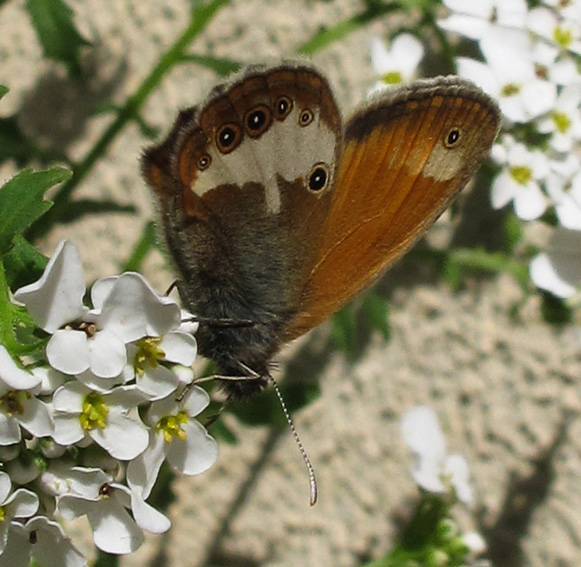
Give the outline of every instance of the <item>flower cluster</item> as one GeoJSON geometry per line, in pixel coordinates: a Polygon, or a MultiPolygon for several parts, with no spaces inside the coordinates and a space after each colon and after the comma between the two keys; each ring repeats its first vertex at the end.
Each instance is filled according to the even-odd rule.
{"type": "Polygon", "coordinates": [[[0,344],[0,451],[3,468],[0,477],[0,567],[28,563],[32,555],[40,565],[75,567],[87,562],[64,533],[59,522],[85,515],[91,525],[95,545],[106,553],[130,554],[143,543],[143,530],[159,534],[170,528],[169,520],[147,502],[165,459],[176,470],[191,476],[208,470],[217,459],[217,444],[195,417],[209,405],[207,392],[192,384],[193,372],[172,372],[172,365],[191,366],[196,356],[195,324],[181,322],[187,318],[172,299],[158,295],[138,273],[128,273],[96,281],[90,292],[92,308],[84,306],[85,284],[79,253],[73,244],[62,241],[39,280],[14,292],[14,301],[24,305],[38,326],[50,336],[46,348],[46,363],[23,369],[0,344]]]}
{"type": "Polygon", "coordinates": [[[581,283],[581,117],[581,74],[579,70],[579,57],[581,53],[581,1],[544,0],[530,8],[525,0],[489,0],[471,3],[460,0],[443,0],[450,11],[450,15],[438,23],[446,31],[470,38],[478,43],[484,61],[461,57],[455,59],[459,74],[474,81],[498,101],[504,118],[504,132],[491,154],[501,171],[493,182],[491,197],[494,208],[500,208],[512,202],[517,216],[526,221],[538,219],[548,211],[553,211],[557,221],[550,249],[533,258],[530,267],[531,278],[538,287],[562,298],[572,297],[581,283]]]}
{"type": "MultiPolygon", "coordinates": [[[[449,14],[436,23],[450,37],[464,37],[477,43],[482,56],[482,61],[460,56],[454,58],[458,74],[473,81],[498,101],[503,115],[504,131],[490,154],[500,169],[491,187],[491,201],[494,208],[501,208],[512,202],[516,216],[525,221],[539,219],[548,212],[554,213],[557,223],[548,250],[536,256],[530,264],[530,277],[538,287],[564,299],[576,295],[581,284],[581,144],[581,75],[579,63],[581,52],[581,0],[544,0],[528,4],[526,0],[483,0],[476,2],[461,0],[442,0],[449,14]]],[[[424,54],[421,42],[411,34],[403,33],[394,38],[387,49],[377,37],[371,40],[371,62],[380,79],[375,88],[410,80],[414,77],[424,54]]]]}

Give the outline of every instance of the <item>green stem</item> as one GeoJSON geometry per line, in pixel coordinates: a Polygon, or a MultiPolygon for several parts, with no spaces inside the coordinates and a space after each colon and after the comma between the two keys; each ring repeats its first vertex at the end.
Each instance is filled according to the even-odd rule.
{"type": "Polygon", "coordinates": [[[311,55],[332,43],[339,40],[360,28],[375,19],[387,13],[402,9],[402,5],[398,2],[381,3],[379,2],[368,2],[367,8],[362,12],[327,29],[323,29],[315,35],[298,49],[298,53],[305,55],[311,55]]]}
{"type": "Polygon", "coordinates": [[[204,28],[220,7],[226,4],[229,0],[213,0],[207,4],[198,3],[193,9],[190,24],[179,38],[161,58],[136,91],[119,110],[116,117],[82,161],[74,168],[71,180],[64,184],[54,196],[54,206],[33,228],[29,236],[34,239],[38,238],[47,232],[54,223],[58,221],[67,207],[73,193],[95,164],[105,153],[112,142],[128,123],[137,117],[140,110],[150,94],[158,85],[167,72],[176,64],[182,61],[185,55],[185,50],[191,42],[204,28]]]}

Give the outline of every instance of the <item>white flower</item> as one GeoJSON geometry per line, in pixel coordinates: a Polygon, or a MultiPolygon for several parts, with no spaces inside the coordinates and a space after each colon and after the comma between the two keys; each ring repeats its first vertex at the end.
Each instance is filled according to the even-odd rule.
{"type": "Polygon", "coordinates": [[[527,24],[528,29],[563,50],[569,50],[577,54],[581,54],[581,25],[573,20],[569,19],[560,18],[555,11],[542,7],[538,7],[531,10],[528,15],[527,24]]]}
{"type": "Polygon", "coordinates": [[[69,382],[56,391],[53,398],[54,410],[53,420],[55,427],[53,438],[59,444],[65,446],[81,442],[88,437],[102,447],[113,457],[120,460],[131,460],[146,449],[148,441],[147,428],[137,419],[133,419],[129,414],[144,399],[134,386],[124,386],[116,388],[108,393],[94,392],[79,382],[69,382]]]}
{"type": "Polygon", "coordinates": [[[498,101],[503,114],[509,121],[522,123],[549,112],[554,106],[556,99],[556,84],[537,78],[531,42],[525,32],[493,28],[480,40],[480,47],[487,63],[485,63],[462,57],[457,58],[459,74],[475,82],[498,101]]]}
{"type": "Polygon", "coordinates": [[[472,501],[472,489],[468,481],[469,477],[468,465],[464,458],[459,455],[447,455],[445,441],[434,412],[426,406],[416,406],[405,413],[401,420],[401,429],[403,438],[416,457],[416,464],[412,469],[412,475],[419,487],[429,492],[439,494],[446,494],[452,487],[457,498],[469,505],[472,501]]]}
{"type": "Polygon", "coordinates": [[[581,230],[581,166],[579,160],[573,153],[568,153],[563,160],[550,160],[550,172],[546,182],[546,190],[553,203],[560,225],[564,228],[572,230],[581,230]]]}
{"type": "Polygon", "coordinates": [[[565,299],[573,297],[578,291],[581,285],[581,231],[567,230],[563,228],[557,228],[553,235],[548,252],[537,255],[530,263],[530,276],[536,286],[547,291],[560,298],[565,299]]]}
{"type": "Polygon", "coordinates": [[[491,192],[491,199],[493,207],[498,209],[507,205],[510,201],[514,202],[515,211],[518,217],[524,220],[532,220],[541,216],[547,208],[547,201],[540,187],[540,182],[544,180],[549,173],[549,163],[545,155],[538,150],[529,151],[524,144],[516,142],[509,136],[504,136],[502,143],[494,146],[491,154],[493,159],[502,165],[502,169],[493,182],[491,192]]]}
{"type": "Polygon", "coordinates": [[[4,472],[0,472],[0,509],[2,520],[0,523],[0,554],[4,553],[6,544],[8,537],[8,532],[12,519],[20,519],[29,518],[35,514],[38,509],[39,503],[38,496],[26,489],[18,489],[11,494],[11,481],[9,476],[4,472]]]}
{"type": "Polygon", "coordinates": [[[448,31],[457,33],[473,39],[479,39],[488,33],[492,27],[498,26],[517,29],[523,29],[526,23],[527,7],[525,0],[480,0],[471,2],[464,0],[444,0],[445,6],[453,12],[445,19],[438,21],[438,25],[448,31]]]}
{"type": "Polygon", "coordinates": [[[180,364],[184,366],[191,366],[196,358],[197,350],[197,344],[195,339],[192,335],[179,331],[173,331],[161,337],[148,337],[141,339],[129,347],[129,359],[133,366],[126,366],[127,378],[132,378],[135,374],[137,387],[151,400],[158,400],[166,397],[175,391],[179,383],[178,376],[171,370],[159,363],[165,361],[180,364]]]}
{"type": "Polygon", "coordinates": [[[564,87],[558,97],[555,105],[548,117],[538,120],[538,128],[540,132],[551,134],[549,144],[556,152],[563,153],[571,152],[573,145],[581,139],[581,111],[579,107],[581,100],[581,84],[577,83],[564,87]]]}
{"type": "Polygon", "coordinates": [[[218,451],[217,444],[202,425],[194,418],[209,405],[209,397],[204,390],[196,386],[191,386],[182,401],[177,401],[171,396],[163,400],[153,402],[147,413],[146,419],[152,426],[149,433],[149,443],[147,449],[128,465],[127,478],[129,486],[140,494],[144,499],[148,498],[164,459],[176,470],[188,475],[195,475],[207,471],[217,459],[218,451]]]}
{"type": "Polygon", "coordinates": [[[155,336],[162,335],[179,326],[180,322],[179,307],[170,299],[159,296],[139,273],[125,273],[117,277],[100,280],[93,285],[91,296],[95,308],[85,316],[86,326],[85,330],[63,329],[56,332],[51,339],[47,347],[47,357],[52,366],[68,374],[78,374],[90,369],[97,377],[110,378],[118,376],[122,371],[127,361],[126,344],[147,336],[155,336]]]}
{"type": "Polygon", "coordinates": [[[179,327],[180,321],[179,306],[172,300],[158,295],[140,274],[126,273],[114,278],[105,278],[96,282],[91,291],[94,308],[91,312],[81,303],[85,288],[80,256],[73,244],[63,242],[57,249],[40,280],[17,291],[13,297],[24,304],[40,326],[53,335],[47,346],[47,358],[52,367],[66,374],[80,374],[90,369],[92,373],[101,378],[113,378],[121,373],[127,361],[126,344],[147,336],[159,336],[179,327]]]}
{"type": "Polygon", "coordinates": [[[76,483],[73,491],[57,497],[58,509],[64,518],[69,520],[81,516],[86,515],[93,531],[93,539],[96,546],[107,553],[120,554],[126,554],[134,551],[144,542],[143,533],[128,512],[131,505],[131,495],[129,490],[121,484],[112,482],[112,478],[99,469],[83,469],[77,468],[76,472],[81,482],[76,483]]]}
{"type": "Polygon", "coordinates": [[[480,555],[481,555],[486,551],[487,547],[486,543],[482,535],[477,532],[471,531],[473,532],[468,532],[462,535],[462,542],[468,547],[469,551],[469,556],[464,560],[470,562],[480,555]]]}
{"type": "Polygon", "coordinates": [[[33,558],[34,564],[40,567],[87,567],[87,561],[66,536],[58,523],[43,516],[37,516],[28,521],[25,525],[13,521],[10,525],[7,546],[4,554],[0,556],[0,567],[29,567],[33,558]]]}
{"type": "Polygon", "coordinates": [[[19,442],[21,438],[21,427],[38,437],[50,436],[52,432],[52,425],[46,405],[35,397],[31,391],[40,385],[42,379],[18,367],[4,346],[0,344],[0,445],[8,445],[19,442]]]}
{"type": "Polygon", "coordinates": [[[84,277],[79,252],[75,245],[63,240],[58,246],[48,263],[41,278],[36,282],[23,287],[15,292],[14,299],[24,304],[31,315],[39,326],[47,332],[52,334],[67,323],[81,319],[88,310],[82,302],[85,291],[84,277]]]}
{"type": "Polygon", "coordinates": [[[417,68],[424,54],[424,49],[422,44],[415,36],[405,33],[399,35],[393,39],[389,48],[386,47],[380,38],[376,37],[372,37],[370,46],[371,52],[371,60],[374,71],[380,76],[380,79],[373,90],[383,88],[387,85],[391,85],[398,84],[412,80],[417,71],[417,68]]]}
{"type": "Polygon", "coordinates": [[[578,82],[580,78],[575,59],[567,53],[563,54],[556,46],[540,41],[536,41],[533,46],[532,59],[535,65],[538,76],[543,76],[556,85],[569,85],[578,82]]]}

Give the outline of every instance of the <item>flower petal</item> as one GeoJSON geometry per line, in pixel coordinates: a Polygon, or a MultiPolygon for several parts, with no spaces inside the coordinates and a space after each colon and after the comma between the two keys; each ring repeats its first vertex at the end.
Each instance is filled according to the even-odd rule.
{"type": "Polygon", "coordinates": [[[218,447],[216,441],[211,437],[203,426],[196,419],[190,419],[182,428],[186,434],[186,439],[182,440],[178,438],[173,438],[166,451],[168,462],[176,469],[187,475],[195,475],[203,473],[211,467],[217,459],[218,455],[218,447]]]}
{"type": "Polygon", "coordinates": [[[90,369],[97,377],[104,378],[114,378],[120,375],[127,361],[126,349],[125,345],[118,335],[108,329],[99,331],[88,341],[89,353],[90,369]]]}
{"type": "Polygon", "coordinates": [[[146,369],[143,374],[137,377],[137,387],[153,401],[164,398],[176,391],[179,381],[178,376],[168,369],[162,366],[157,366],[159,367],[146,369]]]}
{"type": "Polygon", "coordinates": [[[107,328],[115,333],[127,343],[137,340],[145,336],[160,336],[179,327],[180,323],[180,311],[178,305],[171,299],[159,296],[140,274],[128,272],[121,275],[115,282],[109,294],[104,301],[102,311],[98,317],[99,329],[107,328]]]}
{"type": "Polygon", "coordinates": [[[405,412],[401,420],[400,425],[403,439],[413,452],[419,455],[421,459],[443,460],[445,457],[445,441],[436,416],[432,409],[426,406],[416,406],[405,412]]]}
{"type": "Polygon", "coordinates": [[[25,527],[28,533],[35,532],[35,543],[32,547],[32,555],[36,562],[41,567],[86,567],[88,563],[86,559],[74,546],[61,527],[58,523],[42,516],[37,516],[26,523],[25,527]]]}
{"type": "Polygon", "coordinates": [[[8,515],[15,518],[29,518],[37,512],[39,505],[39,499],[36,494],[26,489],[19,489],[14,492],[4,504],[3,508],[7,509],[8,515]]]}
{"type": "Polygon", "coordinates": [[[143,533],[125,509],[117,504],[114,499],[109,498],[101,501],[98,507],[94,507],[87,515],[93,531],[93,537],[95,545],[100,549],[108,553],[119,554],[126,554],[131,553],[140,547],[144,540],[143,533]]]}
{"type": "Polygon", "coordinates": [[[0,547],[0,552],[4,551],[0,557],[0,567],[30,567],[30,558],[31,546],[28,533],[20,523],[16,522],[2,522],[7,538],[6,544],[4,548],[4,539],[0,547]]]}
{"type": "Polygon", "coordinates": [[[0,380],[10,388],[17,390],[28,390],[37,387],[41,382],[41,378],[30,373],[18,367],[5,347],[0,344],[0,380]]]}
{"type": "Polygon", "coordinates": [[[66,374],[72,375],[81,373],[89,368],[89,348],[87,335],[82,331],[63,329],[55,332],[48,343],[46,350],[47,358],[49,363],[53,368],[66,374]]]}
{"type": "Polygon", "coordinates": [[[143,498],[148,498],[155,483],[160,469],[165,457],[165,452],[166,444],[162,434],[154,431],[149,431],[149,441],[147,449],[136,458],[130,462],[127,468],[127,481],[132,490],[138,490],[141,494],[143,498]]]}
{"type": "Polygon", "coordinates": [[[65,413],[56,412],[53,417],[54,430],[52,436],[55,441],[60,445],[67,446],[75,444],[82,440],[85,437],[85,433],[81,426],[78,415],[73,415],[65,413]]]}
{"type": "Polygon", "coordinates": [[[19,416],[18,420],[21,426],[33,435],[40,438],[50,436],[53,430],[53,425],[46,404],[34,397],[31,397],[23,402],[23,413],[19,416]]]}
{"type": "Polygon", "coordinates": [[[111,408],[108,417],[108,421],[106,427],[102,429],[97,428],[88,433],[94,441],[106,449],[111,456],[120,460],[130,460],[134,458],[145,450],[147,446],[149,438],[148,433],[144,426],[128,417],[116,412],[111,408]]]}
{"type": "Polygon", "coordinates": [[[15,418],[6,416],[5,414],[0,412],[0,446],[10,445],[19,442],[21,438],[21,430],[15,418]]]}
{"type": "Polygon", "coordinates": [[[197,344],[196,340],[192,335],[178,331],[165,334],[162,339],[158,347],[164,351],[166,360],[180,364],[184,366],[190,366],[195,360],[197,353],[197,344]]]}
{"type": "Polygon", "coordinates": [[[27,309],[40,327],[49,333],[53,333],[66,323],[82,318],[88,309],[82,303],[85,291],[84,276],[79,252],[76,246],[69,242],[62,240],[49,261],[41,278],[32,284],[23,287],[15,292],[14,297],[17,301],[24,303],[27,309]]]}
{"type": "Polygon", "coordinates": [[[138,492],[132,490],[131,497],[131,508],[136,522],[139,527],[151,533],[160,534],[168,531],[171,526],[170,520],[163,514],[145,502],[144,500],[138,492]]]}

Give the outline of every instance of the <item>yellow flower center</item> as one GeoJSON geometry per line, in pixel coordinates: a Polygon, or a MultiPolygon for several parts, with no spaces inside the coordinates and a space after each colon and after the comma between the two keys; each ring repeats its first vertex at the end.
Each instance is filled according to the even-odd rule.
{"type": "Polygon", "coordinates": [[[398,71],[391,71],[384,74],[381,79],[382,81],[383,82],[390,85],[399,84],[403,82],[403,78],[401,73],[398,71]]]}
{"type": "Polygon", "coordinates": [[[520,85],[513,83],[509,83],[505,85],[504,85],[501,91],[501,96],[506,97],[514,96],[514,95],[518,94],[521,90],[521,85],[520,85]]]}
{"type": "Polygon", "coordinates": [[[137,375],[141,376],[147,367],[152,368],[156,368],[158,365],[158,361],[165,358],[165,352],[158,346],[161,341],[161,337],[147,337],[137,341],[137,351],[134,360],[134,368],[137,375]]]}
{"type": "Polygon", "coordinates": [[[553,30],[553,38],[556,42],[561,48],[566,49],[570,46],[573,40],[573,37],[570,29],[565,28],[558,26],[553,30]]]}
{"type": "Polygon", "coordinates": [[[526,166],[512,166],[510,169],[510,173],[512,177],[516,180],[516,182],[522,185],[527,185],[530,180],[531,180],[532,176],[532,172],[530,168],[526,166]]]}
{"type": "Polygon", "coordinates": [[[89,431],[98,428],[103,429],[106,427],[109,410],[108,406],[104,401],[102,395],[96,392],[91,392],[85,397],[80,418],[81,427],[85,430],[89,431]]]}
{"type": "Polygon", "coordinates": [[[564,113],[555,111],[552,116],[555,126],[560,133],[566,133],[569,129],[571,125],[571,121],[569,117],[564,113]]]}
{"type": "Polygon", "coordinates": [[[182,440],[185,440],[186,434],[181,427],[188,421],[188,417],[184,411],[180,411],[175,415],[169,415],[160,419],[155,427],[163,433],[165,442],[169,443],[176,437],[182,440]]]}

